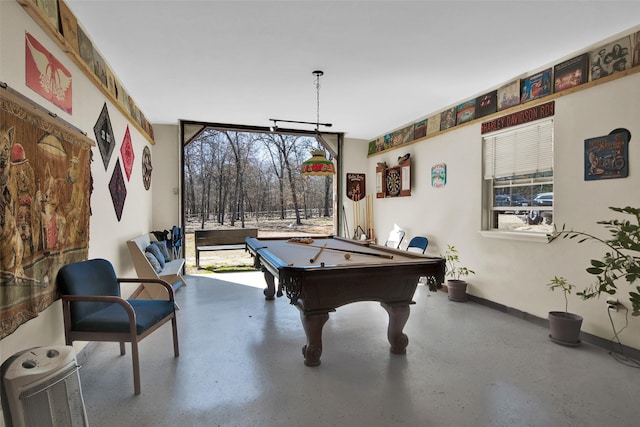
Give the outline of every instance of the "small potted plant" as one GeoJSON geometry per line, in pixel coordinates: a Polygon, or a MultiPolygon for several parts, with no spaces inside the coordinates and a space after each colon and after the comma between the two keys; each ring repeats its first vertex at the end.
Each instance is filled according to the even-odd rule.
{"type": "Polygon", "coordinates": [[[467,296],[466,292],[467,284],[463,278],[471,274],[475,274],[475,272],[467,267],[461,266],[458,252],[454,245],[448,245],[446,253],[442,256],[445,260],[446,264],[446,275],[451,278],[447,280],[447,288],[449,300],[461,302],[467,300],[467,296]]]}
{"type": "Polygon", "coordinates": [[[550,291],[555,291],[557,288],[563,291],[565,302],[565,311],[549,311],[548,317],[550,332],[549,336],[552,341],[562,345],[572,346],[576,346],[580,344],[580,331],[583,318],[576,314],[568,312],[568,296],[575,286],[567,282],[566,278],[555,276],[547,285],[550,291]]]}
{"type": "Polygon", "coordinates": [[[591,259],[590,264],[586,271],[596,277],[597,282],[586,289],[576,294],[585,299],[598,297],[603,293],[610,297],[619,293],[618,285],[625,285],[629,286],[628,296],[631,303],[633,316],[640,316],[640,288],[635,281],[640,281],[640,209],[628,206],[623,208],[615,207],[608,207],[614,212],[626,215],[632,219],[617,219],[598,221],[597,224],[603,225],[609,232],[609,239],[601,238],[586,232],[562,229],[549,234],[547,239],[551,242],[559,238],[576,239],[578,243],[590,241],[598,242],[604,245],[604,255],[599,259],[591,259]]]}

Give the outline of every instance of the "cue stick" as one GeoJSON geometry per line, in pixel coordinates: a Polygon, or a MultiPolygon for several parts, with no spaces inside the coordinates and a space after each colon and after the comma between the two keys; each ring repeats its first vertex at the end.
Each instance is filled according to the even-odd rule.
{"type": "MultiPolygon", "coordinates": [[[[363,251],[351,250],[339,248],[326,248],[328,250],[333,251],[346,252],[351,253],[371,256],[375,256],[388,259],[393,259],[393,255],[376,253],[369,252],[363,251]]],[[[308,246],[306,247],[325,248],[321,246],[302,243],[294,242],[287,242],[294,244],[308,246]]]]}
{"type": "Polygon", "coordinates": [[[320,248],[320,249],[313,258],[310,259],[310,263],[315,263],[315,262],[323,251],[327,245],[327,243],[325,243],[325,245],[320,248]]]}

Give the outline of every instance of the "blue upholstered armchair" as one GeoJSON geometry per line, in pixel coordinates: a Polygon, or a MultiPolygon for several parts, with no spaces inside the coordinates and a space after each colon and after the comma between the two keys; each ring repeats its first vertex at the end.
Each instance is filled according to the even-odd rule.
{"type": "Polygon", "coordinates": [[[71,346],[73,341],[96,341],[119,342],[121,355],[125,354],[125,342],[131,342],[134,380],[134,391],[137,396],[141,391],[138,346],[138,342],[169,321],[172,322],[174,351],[175,358],[179,356],[179,350],[174,295],[174,290],[170,284],[160,279],[117,278],[111,262],[103,259],[94,259],[66,265],[60,269],[57,278],[57,282],[62,295],[63,312],[66,344],[71,346]],[[136,283],[156,283],[166,289],[168,300],[127,300],[121,297],[120,284],[125,282],[136,283]]]}

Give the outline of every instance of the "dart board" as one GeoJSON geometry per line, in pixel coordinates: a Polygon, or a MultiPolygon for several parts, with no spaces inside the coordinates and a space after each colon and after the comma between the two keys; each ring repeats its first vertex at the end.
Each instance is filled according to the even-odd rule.
{"type": "Polygon", "coordinates": [[[385,181],[386,192],[388,196],[398,196],[401,190],[402,186],[402,181],[400,172],[399,168],[392,168],[387,170],[385,181]]]}

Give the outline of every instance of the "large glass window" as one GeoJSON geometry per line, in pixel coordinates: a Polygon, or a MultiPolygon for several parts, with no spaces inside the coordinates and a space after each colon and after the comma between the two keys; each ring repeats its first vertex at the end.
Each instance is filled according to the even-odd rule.
{"type": "Polygon", "coordinates": [[[490,230],[535,232],[546,233],[552,231],[553,225],[553,119],[540,121],[515,128],[486,135],[483,139],[483,159],[484,189],[488,220],[485,228],[490,230]]]}

